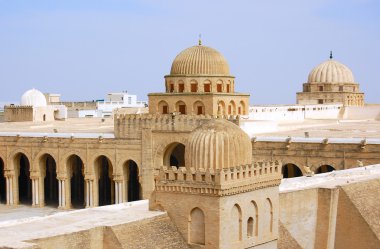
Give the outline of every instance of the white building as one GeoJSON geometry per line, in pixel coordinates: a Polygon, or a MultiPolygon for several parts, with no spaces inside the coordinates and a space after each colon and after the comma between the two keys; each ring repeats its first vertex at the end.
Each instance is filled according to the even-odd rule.
{"type": "Polygon", "coordinates": [[[74,110],[70,111],[69,117],[76,117],[80,118],[85,117],[111,117],[113,114],[113,110],[120,108],[127,108],[136,109],[136,112],[139,112],[139,109],[147,107],[148,105],[147,101],[137,101],[137,95],[132,95],[125,92],[119,93],[108,93],[104,101],[96,101],[96,109],[92,109],[74,110]]]}

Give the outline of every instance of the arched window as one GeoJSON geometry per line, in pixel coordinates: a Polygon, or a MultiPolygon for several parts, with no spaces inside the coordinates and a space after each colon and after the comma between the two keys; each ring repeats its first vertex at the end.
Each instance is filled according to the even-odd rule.
{"type": "Polygon", "coordinates": [[[191,80],[190,83],[191,92],[198,92],[198,85],[197,81],[193,80],[191,80]]]}
{"type": "Polygon", "coordinates": [[[236,113],[236,105],[234,101],[230,101],[229,105],[228,106],[228,114],[231,115],[235,115],[236,113]]]}
{"type": "Polygon", "coordinates": [[[158,112],[162,114],[168,114],[169,112],[169,106],[167,102],[163,100],[159,102],[158,105],[158,112]]]}
{"type": "Polygon", "coordinates": [[[204,115],[205,113],[205,107],[202,101],[196,101],[193,106],[193,113],[197,115],[204,115]]]}
{"type": "Polygon", "coordinates": [[[211,81],[207,80],[205,81],[204,82],[204,92],[211,92],[212,90],[212,86],[211,81]]]}
{"type": "Polygon", "coordinates": [[[294,164],[288,163],[289,164],[285,164],[282,168],[282,173],[284,178],[290,178],[302,176],[302,172],[298,166],[294,164]]]}
{"type": "Polygon", "coordinates": [[[242,115],[246,115],[246,106],[244,101],[240,101],[240,107],[241,109],[239,114],[242,115]]]}
{"type": "Polygon", "coordinates": [[[185,88],[185,85],[183,81],[181,80],[179,80],[178,83],[178,92],[180,92],[180,93],[184,92],[185,88]]]}
{"type": "Polygon", "coordinates": [[[231,241],[235,242],[236,241],[241,241],[242,239],[242,214],[240,206],[237,204],[235,204],[232,209],[231,212],[231,222],[230,220],[231,228],[230,232],[231,236],[231,241]]]}
{"type": "Polygon", "coordinates": [[[203,211],[199,208],[195,208],[191,211],[189,221],[189,243],[193,244],[204,245],[205,245],[205,217],[203,211]]]}
{"type": "Polygon", "coordinates": [[[220,100],[218,102],[218,110],[217,114],[220,115],[225,115],[226,113],[226,106],[224,101],[220,100]]]}
{"type": "Polygon", "coordinates": [[[187,112],[186,104],[182,101],[178,101],[176,104],[176,111],[180,113],[181,114],[186,114],[187,112]]]}

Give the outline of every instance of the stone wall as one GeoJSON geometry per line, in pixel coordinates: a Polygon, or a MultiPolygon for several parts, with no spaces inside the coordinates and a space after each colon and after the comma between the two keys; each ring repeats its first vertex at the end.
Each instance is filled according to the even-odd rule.
{"type": "MultiPolygon", "coordinates": [[[[118,249],[127,248],[131,249],[138,248],[153,248],[182,249],[189,248],[168,216],[166,214],[157,217],[114,226],[96,227],[86,230],[44,238],[37,239],[28,241],[30,245],[29,249],[53,249],[57,248],[64,249],[78,248],[85,249],[118,249]]],[[[21,247],[12,247],[15,249],[21,247]]]]}
{"type": "Polygon", "coordinates": [[[358,159],[364,165],[380,164],[380,145],[376,139],[372,141],[371,139],[364,140],[360,139],[329,139],[327,142],[320,138],[312,138],[308,139],[304,138],[298,140],[296,139],[281,138],[270,140],[255,138],[252,141],[252,153],[253,161],[277,160],[282,161],[283,165],[288,164],[294,164],[305,174],[304,166],[308,165],[312,171],[316,172],[319,167],[323,165],[330,165],[336,170],[340,170],[358,167],[359,164],[358,159]]]}
{"type": "Polygon", "coordinates": [[[379,222],[380,212],[379,208],[380,202],[380,179],[371,179],[358,182],[353,181],[351,184],[349,180],[343,185],[335,187],[323,187],[307,189],[301,189],[294,191],[280,193],[280,230],[279,249],[285,249],[293,248],[316,249],[334,248],[341,249],[372,248],[379,248],[380,244],[380,229],[379,222]]]}

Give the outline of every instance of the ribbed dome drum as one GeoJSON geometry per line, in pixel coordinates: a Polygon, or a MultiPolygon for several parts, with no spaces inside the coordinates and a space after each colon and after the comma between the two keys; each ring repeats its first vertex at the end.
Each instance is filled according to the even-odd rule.
{"type": "Polygon", "coordinates": [[[310,73],[308,77],[308,83],[354,83],[354,77],[352,72],[348,67],[341,63],[337,61],[333,60],[329,60],[327,61],[322,63],[313,69],[310,73]]]}
{"type": "Polygon", "coordinates": [[[185,164],[187,168],[192,167],[196,169],[219,169],[232,167],[242,165],[250,164],[252,160],[252,147],[251,142],[248,136],[241,128],[229,121],[220,119],[213,119],[199,127],[192,132],[185,150],[185,164]]]}
{"type": "Polygon", "coordinates": [[[197,45],[186,49],[177,55],[172,64],[170,75],[206,75],[229,76],[230,74],[229,67],[227,62],[223,55],[216,50],[212,48],[205,46],[201,45],[197,45]]]}

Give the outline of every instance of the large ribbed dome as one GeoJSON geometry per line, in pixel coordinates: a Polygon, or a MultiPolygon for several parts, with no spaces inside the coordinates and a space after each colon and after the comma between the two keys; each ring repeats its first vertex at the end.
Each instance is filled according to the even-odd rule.
{"type": "Polygon", "coordinates": [[[335,60],[330,59],[330,60],[324,62],[319,65],[313,69],[310,73],[308,77],[308,83],[354,83],[354,77],[352,72],[348,67],[341,63],[335,60]]]}
{"type": "Polygon", "coordinates": [[[39,90],[35,89],[30,89],[23,94],[21,98],[21,103],[19,103],[23,106],[24,106],[43,107],[47,105],[47,102],[45,96],[39,90]]]}
{"type": "Polygon", "coordinates": [[[185,150],[186,150],[185,155],[186,155],[185,162],[186,167],[192,167],[196,169],[219,169],[232,167],[242,165],[250,164],[252,160],[252,147],[251,142],[247,134],[238,126],[229,121],[222,119],[213,119],[199,127],[192,132],[185,150]]]}
{"type": "Polygon", "coordinates": [[[228,63],[227,62],[223,55],[216,50],[212,48],[205,46],[201,45],[197,45],[186,49],[177,55],[172,64],[170,75],[207,75],[228,76],[230,75],[228,63]]]}

